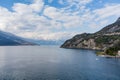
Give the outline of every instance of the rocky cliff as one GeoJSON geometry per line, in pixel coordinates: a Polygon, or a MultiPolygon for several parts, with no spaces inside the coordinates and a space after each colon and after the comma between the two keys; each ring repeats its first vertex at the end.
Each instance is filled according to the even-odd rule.
{"type": "Polygon", "coordinates": [[[107,48],[111,47],[120,42],[120,18],[118,18],[118,20],[112,24],[109,25],[105,27],[99,31],[95,33],[92,34],[88,33],[79,34],[70,39],[66,41],[65,42],[63,45],[60,46],[63,48],[77,48],[90,49],[101,50],[105,50],[107,48]]]}

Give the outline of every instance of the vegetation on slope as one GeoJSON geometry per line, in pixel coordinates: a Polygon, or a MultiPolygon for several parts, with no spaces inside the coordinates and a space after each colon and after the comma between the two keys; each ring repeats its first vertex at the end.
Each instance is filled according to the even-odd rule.
{"type": "Polygon", "coordinates": [[[117,55],[118,51],[119,49],[120,51],[120,41],[112,47],[108,48],[105,52],[107,55],[112,55],[113,56],[117,55]]]}
{"type": "Polygon", "coordinates": [[[63,45],[60,46],[63,48],[75,48],[90,49],[99,50],[103,50],[105,51],[101,53],[103,54],[112,55],[116,55],[118,51],[119,50],[120,50],[119,46],[120,48],[120,18],[118,18],[117,21],[112,24],[109,25],[105,27],[99,31],[95,33],[92,34],[88,33],[79,34],[70,39],[66,41],[65,42],[63,45]]]}

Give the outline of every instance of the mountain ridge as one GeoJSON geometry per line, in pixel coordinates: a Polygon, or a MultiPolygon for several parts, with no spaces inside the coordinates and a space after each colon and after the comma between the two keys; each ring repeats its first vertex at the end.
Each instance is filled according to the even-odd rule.
{"type": "Polygon", "coordinates": [[[88,33],[78,34],[74,36],[74,37],[70,39],[65,41],[61,46],[61,48],[77,48],[88,49],[101,50],[105,50],[110,47],[115,46],[113,45],[119,42],[120,42],[120,17],[119,17],[116,22],[113,23],[103,28],[99,31],[92,34],[93,33],[88,33]]]}
{"type": "Polygon", "coordinates": [[[8,32],[5,32],[0,30],[0,46],[11,46],[24,45],[36,45],[36,44],[28,41],[22,38],[8,32]]]}
{"type": "Polygon", "coordinates": [[[99,31],[96,33],[103,33],[101,34],[106,33],[119,32],[120,32],[120,16],[115,22],[103,28],[99,31]]]}

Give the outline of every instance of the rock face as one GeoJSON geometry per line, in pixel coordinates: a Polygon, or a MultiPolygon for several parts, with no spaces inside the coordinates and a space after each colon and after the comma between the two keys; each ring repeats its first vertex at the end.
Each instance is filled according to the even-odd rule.
{"type": "Polygon", "coordinates": [[[120,32],[120,17],[119,17],[116,22],[105,27],[101,30],[96,33],[102,33],[100,34],[107,33],[113,33],[117,32],[115,33],[120,32]]]}
{"type": "Polygon", "coordinates": [[[63,45],[60,46],[63,48],[79,48],[88,49],[101,50],[105,50],[106,48],[114,46],[114,44],[118,43],[119,41],[120,43],[120,18],[118,18],[118,20],[116,22],[105,27],[104,28],[97,32],[92,34],[88,33],[79,34],[73,37],[73,38],[66,41],[65,42],[63,45]]]}
{"type": "Polygon", "coordinates": [[[34,43],[27,41],[20,37],[13,35],[13,34],[1,31],[0,32],[0,46],[7,46],[20,45],[36,45],[34,43]]]}

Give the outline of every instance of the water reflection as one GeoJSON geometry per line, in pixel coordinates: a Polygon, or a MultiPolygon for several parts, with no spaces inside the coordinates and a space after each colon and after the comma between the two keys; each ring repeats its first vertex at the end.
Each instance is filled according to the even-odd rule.
{"type": "Polygon", "coordinates": [[[70,49],[63,49],[58,47],[52,46],[16,46],[9,47],[9,46],[7,47],[0,47],[0,80],[120,80],[120,71],[119,73],[120,67],[120,59],[110,58],[103,58],[95,55],[95,51],[88,50],[70,49]]]}

